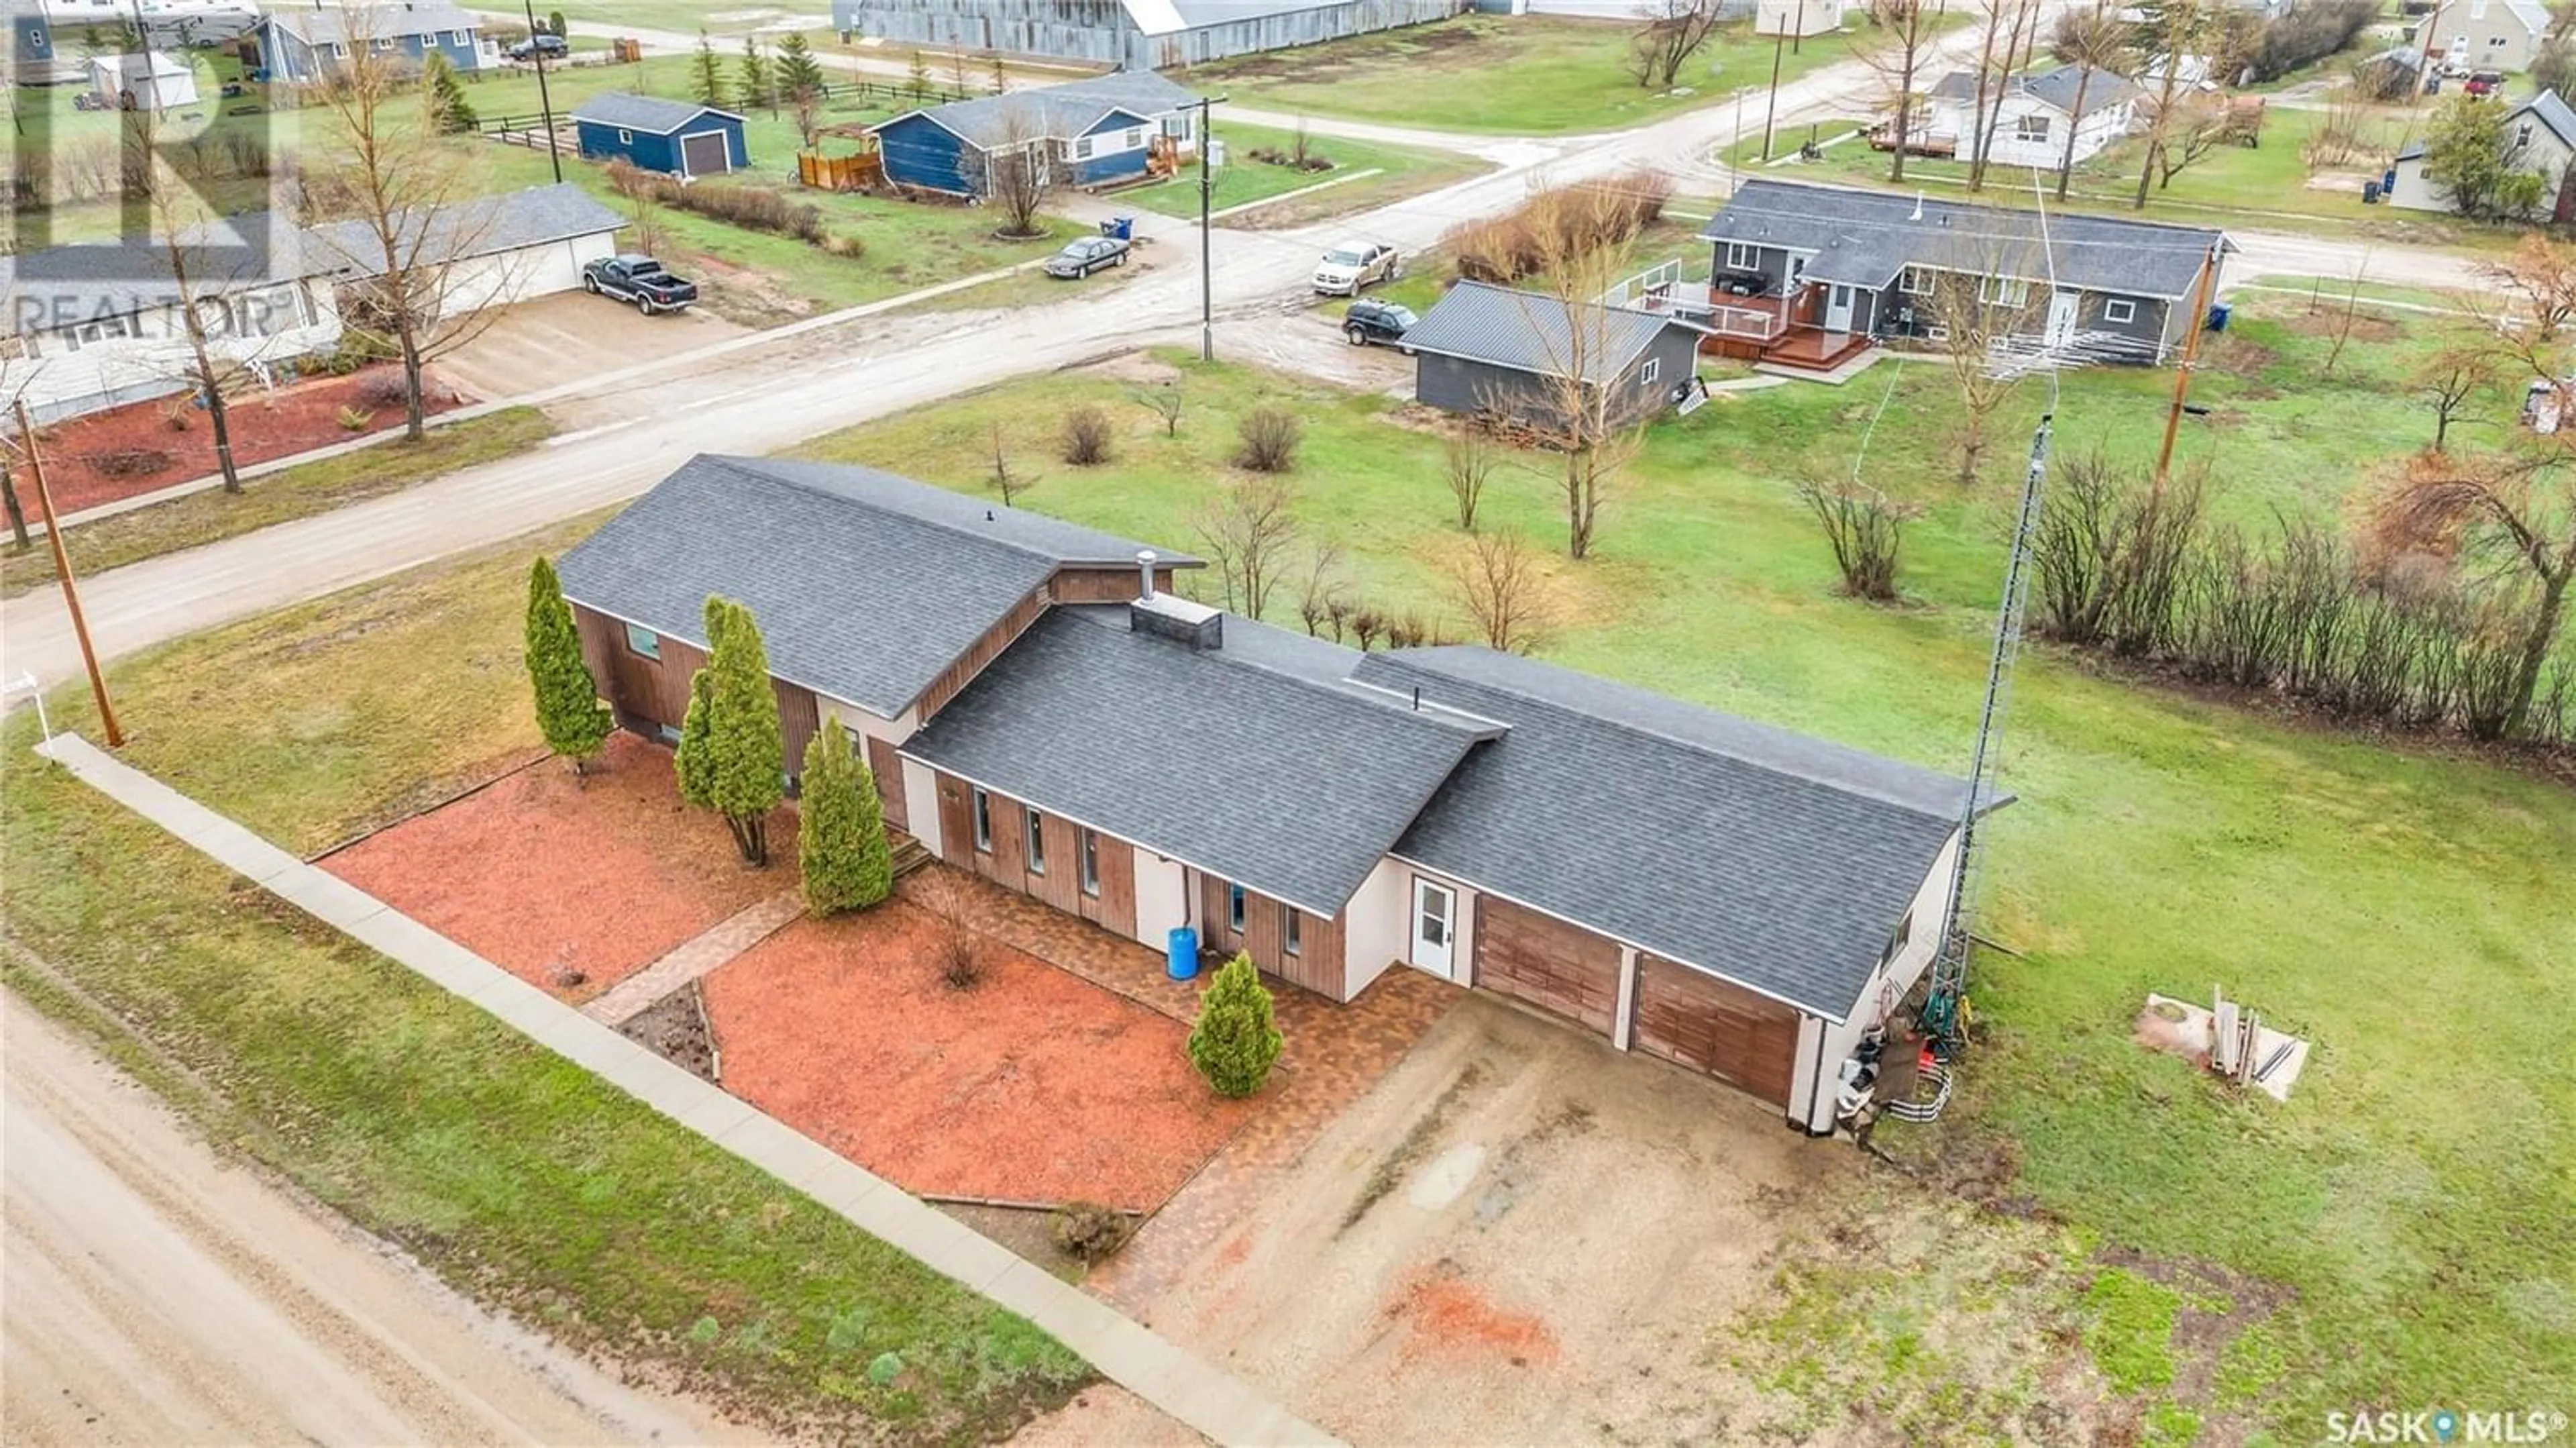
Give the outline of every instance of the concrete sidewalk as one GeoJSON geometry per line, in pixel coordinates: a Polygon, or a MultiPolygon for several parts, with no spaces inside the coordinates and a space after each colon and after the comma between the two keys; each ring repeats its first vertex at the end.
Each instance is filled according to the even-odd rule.
{"type": "Polygon", "coordinates": [[[1240,1445],[1329,1444],[1338,1441],[1094,1298],[802,1135],[355,888],[286,852],[74,735],[57,735],[36,751],[220,864],[476,1006],[952,1280],[1037,1324],[1120,1385],[1215,1442],[1240,1445]]]}

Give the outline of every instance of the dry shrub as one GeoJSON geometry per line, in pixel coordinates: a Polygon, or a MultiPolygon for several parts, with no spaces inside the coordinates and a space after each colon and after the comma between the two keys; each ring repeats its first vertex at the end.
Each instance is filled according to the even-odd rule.
{"type": "Polygon", "coordinates": [[[1058,1250],[1079,1261],[1089,1265],[1105,1259],[1120,1249],[1132,1234],[1134,1224],[1127,1214],[1093,1202],[1078,1200],[1064,1204],[1053,1216],[1053,1238],[1058,1250]]]}
{"type": "Polygon", "coordinates": [[[1282,407],[1262,406],[1247,412],[1238,422],[1239,447],[1234,460],[1237,465],[1251,472],[1280,473],[1293,469],[1302,436],[1302,421],[1282,407]]]}
{"type": "Polygon", "coordinates": [[[853,233],[828,233],[821,241],[821,247],[827,254],[846,259],[857,259],[866,255],[867,247],[865,239],[853,233]]]}
{"type": "Polygon", "coordinates": [[[398,372],[384,371],[367,377],[354,388],[353,397],[360,406],[379,409],[403,406],[408,402],[408,384],[398,372]]]}
{"type": "Polygon", "coordinates": [[[1061,454],[1065,462],[1079,466],[1091,466],[1110,460],[1113,450],[1113,429],[1106,410],[1096,404],[1084,403],[1071,408],[1064,416],[1061,439],[1061,454]]]}
{"type": "Polygon", "coordinates": [[[764,187],[736,184],[683,185],[678,179],[615,159],[605,169],[612,188],[625,198],[672,207],[740,227],[794,238],[829,249],[830,244],[819,207],[791,200],[781,192],[764,187]]]}
{"type": "Polygon", "coordinates": [[[1541,271],[1550,257],[1589,255],[1629,242],[1660,218],[1672,192],[1669,177],[1641,168],[1592,182],[1535,193],[1514,211],[1499,217],[1467,222],[1451,229],[1443,239],[1462,278],[1508,284],[1541,271]]]}
{"type": "Polygon", "coordinates": [[[115,449],[90,455],[84,460],[92,471],[101,477],[118,478],[146,476],[161,472],[172,466],[175,460],[173,454],[163,449],[131,447],[115,449]]]}
{"type": "Polygon", "coordinates": [[[932,956],[943,980],[952,990],[967,991],[980,983],[983,973],[981,938],[970,923],[971,899],[968,883],[952,870],[935,867],[921,878],[918,901],[933,917],[932,956]]]}
{"type": "Polygon", "coordinates": [[[1811,477],[1798,482],[1795,489],[1825,533],[1846,595],[1872,602],[1894,602],[1899,598],[1898,580],[1903,524],[1919,510],[1855,481],[1837,483],[1811,477]]]}

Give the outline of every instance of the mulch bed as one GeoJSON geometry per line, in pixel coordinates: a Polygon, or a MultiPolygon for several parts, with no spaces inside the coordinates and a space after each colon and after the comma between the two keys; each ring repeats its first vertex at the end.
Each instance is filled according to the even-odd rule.
{"type": "Polygon", "coordinates": [[[527,980],[571,1001],[587,999],[725,918],[795,883],[795,815],[783,806],[769,824],[773,866],[759,871],[741,866],[722,822],[679,801],[668,751],[620,732],[585,779],[558,760],[544,759],[460,799],[371,836],[320,861],[324,868],[527,980]],[[564,983],[567,970],[584,977],[577,985],[564,983]]]}
{"type": "MultiPolygon", "coordinates": [[[[205,412],[184,396],[130,404],[40,429],[50,490],[57,513],[64,514],[176,486],[214,473],[217,468],[211,425],[205,412]],[[120,472],[115,459],[130,457],[132,470],[120,472]],[[172,417],[185,421],[185,429],[173,429],[172,417]]],[[[236,465],[245,467],[405,426],[398,365],[381,364],[343,378],[323,377],[291,384],[270,393],[252,392],[231,402],[228,419],[236,465]],[[369,426],[353,431],[341,425],[344,407],[370,414],[369,426]]],[[[459,405],[460,399],[432,373],[428,388],[429,411],[434,415],[459,405]]]]}
{"type": "Polygon", "coordinates": [[[698,982],[689,982],[617,1027],[623,1035],[712,1084],[721,1084],[717,1055],[702,1006],[698,982]]]}
{"type": "Polygon", "coordinates": [[[1259,1105],[1216,1099],[1186,1060],[1183,1024],[987,938],[982,981],[963,992],[945,984],[934,958],[935,916],[899,899],[855,916],[798,920],[702,980],[705,1003],[724,1052],[725,1088],[910,1191],[1026,1202],[1088,1200],[1131,1210],[1153,1210],[1191,1177],[1259,1105]]]}

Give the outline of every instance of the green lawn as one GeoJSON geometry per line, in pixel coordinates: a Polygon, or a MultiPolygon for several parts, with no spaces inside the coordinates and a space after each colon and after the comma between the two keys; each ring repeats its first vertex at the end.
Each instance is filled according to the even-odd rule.
{"type": "MultiPolygon", "coordinates": [[[[208,490],[77,526],[65,532],[65,545],[77,577],[206,544],[383,495],[533,447],[553,432],[553,424],[538,408],[517,407],[434,428],[419,442],[397,440],[247,480],[240,495],[208,490]]],[[[30,551],[0,556],[0,596],[13,596],[53,582],[57,576],[50,548],[40,543],[30,551]]]]}
{"type": "MultiPolygon", "coordinates": [[[[1770,85],[1775,47],[1742,25],[1728,27],[1686,63],[1672,92],[1644,91],[1625,69],[1633,26],[1627,22],[1550,17],[1469,15],[1450,20],[1218,62],[1174,74],[1181,83],[1226,94],[1233,102],[1270,110],[1331,115],[1442,131],[1541,134],[1626,128],[1731,98],[1738,89],[1770,85]]],[[[1876,33],[1855,20],[1856,33],[1813,38],[1779,54],[1782,83],[1879,43],[1876,33]]]]}
{"type": "MultiPolygon", "coordinates": [[[[1309,137],[1310,152],[1332,160],[1332,169],[1312,172],[1253,159],[1249,153],[1258,147],[1291,154],[1294,142],[1292,132],[1223,122],[1221,118],[1216,132],[1229,151],[1228,163],[1218,170],[1209,209],[1218,211],[1333,182],[1310,196],[1225,219],[1224,225],[1236,228],[1295,225],[1377,206],[1469,177],[1486,168],[1473,159],[1456,155],[1326,137],[1309,137]]],[[[1201,209],[1200,174],[1193,166],[1165,182],[1120,193],[1115,199],[1167,215],[1195,218],[1201,209]]]]}
{"type": "MultiPolygon", "coordinates": [[[[2576,1013],[2561,966],[2576,956],[2566,862],[2576,858],[2576,793],[2437,749],[2394,748],[2102,676],[2085,661],[2040,648],[2025,656],[2004,775],[2021,802],[1997,819],[1985,931],[2022,953],[1979,960],[1975,996],[1986,1030],[1949,1121],[1925,1138],[1891,1126],[1881,1143],[1960,1160],[1998,1149],[2019,1174],[1989,1190],[2034,1201],[2101,1249],[2241,1275],[2252,1330],[2224,1339],[2215,1385],[2170,1402],[2146,1385],[2140,1405],[2168,1428],[2202,1412],[2249,1418],[2296,1442],[2313,1439],[2326,1409],[2387,1402],[2553,1402],[2576,1364],[2576,1236],[2539,1226],[2576,1188],[2576,1013]],[[2127,1039],[2145,991],[2201,996],[2213,981],[2318,1048],[2291,1104],[2248,1099],[2127,1039]]],[[[1874,371],[1844,389],[1794,385],[1721,400],[1659,431],[1614,504],[1595,560],[1553,570],[1572,621],[1546,652],[1581,668],[1940,768],[1964,768],[1998,579],[2002,492],[2041,399],[2033,386],[2000,425],[1993,477],[1972,497],[1944,481],[1952,404],[1936,367],[1874,371]],[[1930,503],[1907,537],[1909,608],[1871,609],[1835,597],[1821,540],[1782,480],[1804,462],[1843,470],[1876,417],[1866,476],[1930,503]]],[[[1392,423],[1390,402],[1254,372],[1184,365],[1190,407],[1175,442],[1111,380],[1068,373],[881,422],[801,449],[972,488],[988,469],[991,429],[1046,475],[1033,507],[1172,547],[1195,543],[1186,520],[1232,446],[1232,417],[1268,398],[1307,418],[1301,508],[1309,541],[1337,546],[1365,603],[1457,619],[1438,565],[1455,546],[1436,436],[1392,423]],[[1054,465],[1053,437],[1065,407],[1104,401],[1123,426],[1116,463],[1091,470],[1054,465]]],[[[2375,332],[2326,378],[2317,320],[2294,298],[2249,302],[2200,385],[2215,413],[2185,434],[2183,457],[2213,464],[2226,518],[2339,508],[2367,466],[2430,435],[2398,379],[2430,334],[2375,332]]],[[[2150,455],[2169,376],[2106,370],[2069,376],[2059,412],[2059,448],[2150,455]]],[[[1541,459],[1497,483],[1490,521],[1554,546],[1562,531],[1541,459]]]]}
{"type": "MultiPolygon", "coordinates": [[[[97,1034],[222,1142],[411,1253],[452,1285],[581,1350],[594,1350],[781,1433],[832,1441],[955,1443],[996,1441],[1091,1378],[1086,1366],[1050,1339],[436,988],[274,901],[30,754],[35,721],[21,709],[6,724],[0,823],[10,865],[3,911],[12,987],[97,1034]]],[[[592,521],[178,643],[112,670],[131,741],[125,756],[292,850],[307,852],[478,781],[536,749],[518,657],[527,558],[577,537],[592,521]]],[[[91,729],[85,694],[64,692],[56,724],[91,729]]]]}

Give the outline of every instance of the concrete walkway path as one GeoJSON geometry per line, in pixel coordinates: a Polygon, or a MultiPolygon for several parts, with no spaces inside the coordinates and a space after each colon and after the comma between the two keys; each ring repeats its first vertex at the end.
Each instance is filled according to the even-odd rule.
{"type": "Polygon", "coordinates": [[[703,977],[761,942],[805,912],[801,893],[788,890],[743,909],[676,948],[585,1004],[580,1013],[611,1027],[623,1024],[682,986],[703,977]]]}
{"type": "Polygon", "coordinates": [[[384,954],[598,1076],[938,1272],[1041,1327],[1111,1379],[1217,1443],[1246,1445],[1329,1444],[1338,1441],[1096,1299],[827,1149],[356,888],[306,863],[72,734],[54,736],[36,750],[111,798],[293,906],[384,954]]]}

